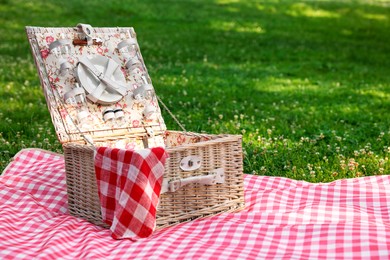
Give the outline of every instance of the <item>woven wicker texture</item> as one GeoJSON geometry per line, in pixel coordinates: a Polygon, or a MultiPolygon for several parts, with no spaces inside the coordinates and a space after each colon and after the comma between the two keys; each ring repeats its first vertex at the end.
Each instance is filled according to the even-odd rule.
{"type": "MultiPolygon", "coordinates": [[[[164,178],[172,180],[207,174],[216,168],[223,168],[225,172],[225,184],[211,185],[188,184],[175,192],[168,192],[161,195],[157,216],[157,228],[165,227],[195,219],[209,216],[224,212],[238,211],[244,207],[241,137],[236,135],[200,135],[210,140],[166,148],[169,154],[165,167],[164,178]],[[202,166],[194,172],[186,172],[181,170],[179,166],[181,159],[191,155],[196,155],[202,157],[202,166]]],[[[105,226],[101,219],[101,214],[94,169],[94,147],[73,143],[64,144],[64,151],[66,166],[69,206],[70,213],[75,216],[81,217],[101,226],[105,226]]],[[[170,135],[193,138],[191,133],[168,131],[170,135]]]]}
{"type": "MultiPolygon", "coordinates": [[[[151,139],[147,134],[145,127],[151,127],[155,133],[153,141],[156,146],[162,141],[167,149],[169,157],[165,165],[164,180],[171,181],[184,179],[190,177],[208,175],[217,169],[222,168],[224,175],[224,182],[213,185],[206,185],[193,183],[182,187],[174,192],[167,192],[161,195],[157,216],[157,229],[225,212],[237,211],[244,207],[244,199],[242,153],[241,135],[213,135],[171,131],[166,131],[159,107],[155,118],[139,125],[130,124],[124,127],[108,129],[100,125],[89,131],[84,131],[77,128],[72,120],[66,120],[63,113],[64,104],[61,100],[63,93],[56,89],[53,79],[52,70],[48,74],[49,61],[44,58],[45,47],[37,43],[43,40],[48,33],[52,37],[59,37],[64,34],[75,34],[75,28],[49,28],[27,27],[26,29],[50,113],[59,139],[63,144],[65,160],[69,207],[70,213],[75,216],[83,218],[95,224],[106,227],[102,220],[94,167],[94,153],[95,147],[100,146],[114,145],[119,142],[132,143],[137,147],[146,143],[151,147],[151,139]],[[200,167],[191,171],[181,169],[182,160],[189,156],[197,156],[200,160],[200,167]]],[[[103,34],[108,37],[120,34],[135,36],[133,28],[94,28],[94,32],[103,34]]],[[[149,84],[151,82],[142,58],[141,58],[149,84]]],[[[90,103],[90,110],[97,111],[90,103]]],[[[131,75],[127,75],[127,80],[132,80],[131,75]]],[[[122,107],[130,107],[123,103],[122,107]]],[[[91,51],[96,55],[97,51],[91,51]]],[[[81,51],[79,55],[85,55],[81,51]]],[[[77,57],[76,51],[73,55],[77,57]]]]}

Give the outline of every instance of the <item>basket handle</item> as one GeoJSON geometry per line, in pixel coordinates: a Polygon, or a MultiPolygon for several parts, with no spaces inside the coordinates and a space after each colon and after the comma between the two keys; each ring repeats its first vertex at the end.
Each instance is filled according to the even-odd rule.
{"type": "Polygon", "coordinates": [[[189,184],[198,184],[209,185],[222,184],[225,182],[224,173],[224,169],[222,168],[218,168],[211,172],[210,174],[201,176],[194,176],[182,179],[175,180],[171,181],[164,179],[163,182],[161,190],[161,194],[168,192],[175,192],[182,187],[189,184]]]}

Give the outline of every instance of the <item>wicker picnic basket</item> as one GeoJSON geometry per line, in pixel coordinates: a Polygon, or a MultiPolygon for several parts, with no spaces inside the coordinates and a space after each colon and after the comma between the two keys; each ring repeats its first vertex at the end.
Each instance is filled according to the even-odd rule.
{"type": "Polygon", "coordinates": [[[73,28],[59,28],[25,27],[49,110],[58,138],[63,145],[70,215],[83,218],[95,224],[106,227],[102,219],[94,166],[95,147],[102,146],[130,149],[164,146],[169,154],[164,171],[164,187],[160,199],[157,215],[157,229],[221,213],[238,211],[244,207],[243,177],[241,135],[213,135],[167,130],[161,112],[152,84],[139,48],[133,28],[93,28],[89,25],[80,24],[73,28]]]}

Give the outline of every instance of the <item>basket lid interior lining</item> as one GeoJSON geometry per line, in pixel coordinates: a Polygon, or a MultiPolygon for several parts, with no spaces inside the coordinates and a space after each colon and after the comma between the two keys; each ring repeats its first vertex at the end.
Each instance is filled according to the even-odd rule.
{"type": "MultiPolygon", "coordinates": [[[[146,132],[146,128],[156,133],[165,131],[166,127],[155,95],[150,96],[148,100],[142,99],[136,99],[134,93],[146,86],[154,92],[149,75],[136,40],[136,35],[133,28],[94,28],[93,37],[102,43],[86,46],[70,44],[65,51],[60,47],[58,52],[53,52],[53,42],[66,39],[69,43],[81,37],[80,33],[73,28],[57,28],[27,27],[27,32],[39,73],[48,106],[59,138],[62,143],[69,141],[69,136],[84,133],[100,136],[105,134],[114,135],[134,133],[135,135],[146,132]],[[112,104],[98,104],[87,101],[82,108],[88,112],[87,118],[80,118],[80,107],[68,104],[64,98],[79,82],[77,71],[80,65],[79,61],[83,56],[93,62],[96,68],[100,68],[103,74],[106,65],[103,61],[110,60],[119,65],[114,74],[110,75],[110,80],[122,79],[121,83],[127,88],[125,94],[119,101],[112,104]],[[130,54],[136,54],[139,62],[137,66],[129,68],[125,66],[129,58],[129,51],[125,48],[118,50],[118,44],[129,39],[135,44],[136,51],[130,54]],[[115,116],[116,112],[111,115],[112,119],[108,123],[103,116],[107,109],[111,112],[118,110],[123,111],[119,120],[115,116]],[[68,69],[61,71],[61,64],[66,62],[68,69]],[[152,111],[150,117],[145,117],[145,111],[152,111]]],[[[100,85],[98,81],[94,82],[89,79],[90,84],[100,85]]],[[[89,78],[94,77],[88,74],[89,78]]]]}

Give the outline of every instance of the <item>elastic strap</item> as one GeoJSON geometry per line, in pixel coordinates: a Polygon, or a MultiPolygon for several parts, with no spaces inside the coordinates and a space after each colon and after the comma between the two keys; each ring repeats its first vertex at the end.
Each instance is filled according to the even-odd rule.
{"type": "MultiPolygon", "coordinates": [[[[89,59],[85,57],[81,57],[79,60],[79,64],[83,65],[84,66],[102,82],[111,90],[112,90],[120,94],[120,95],[125,96],[127,91],[125,86],[123,86],[117,82],[114,81],[109,78],[110,74],[106,73],[104,74],[97,70],[96,68],[89,59]]],[[[113,72],[111,74],[115,71],[118,66],[115,62],[109,59],[106,71],[107,72],[108,70],[113,72]]]]}
{"type": "MultiPolygon", "coordinates": [[[[87,95],[88,99],[95,103],[99,100],[104,91],[106,87],[106,84],[102,84],[102,82],[99,82],[101,83],[97,86],[95,90],[87,95]]],[[[104,76],[102,77],[106,78],[110,76],[115,72],[119,65],[111,60],[110,58],[108,61],[107,67],[104,73],[104,76]]],[[[120,94],[123,96],[121,92],[120,94]]]]}

